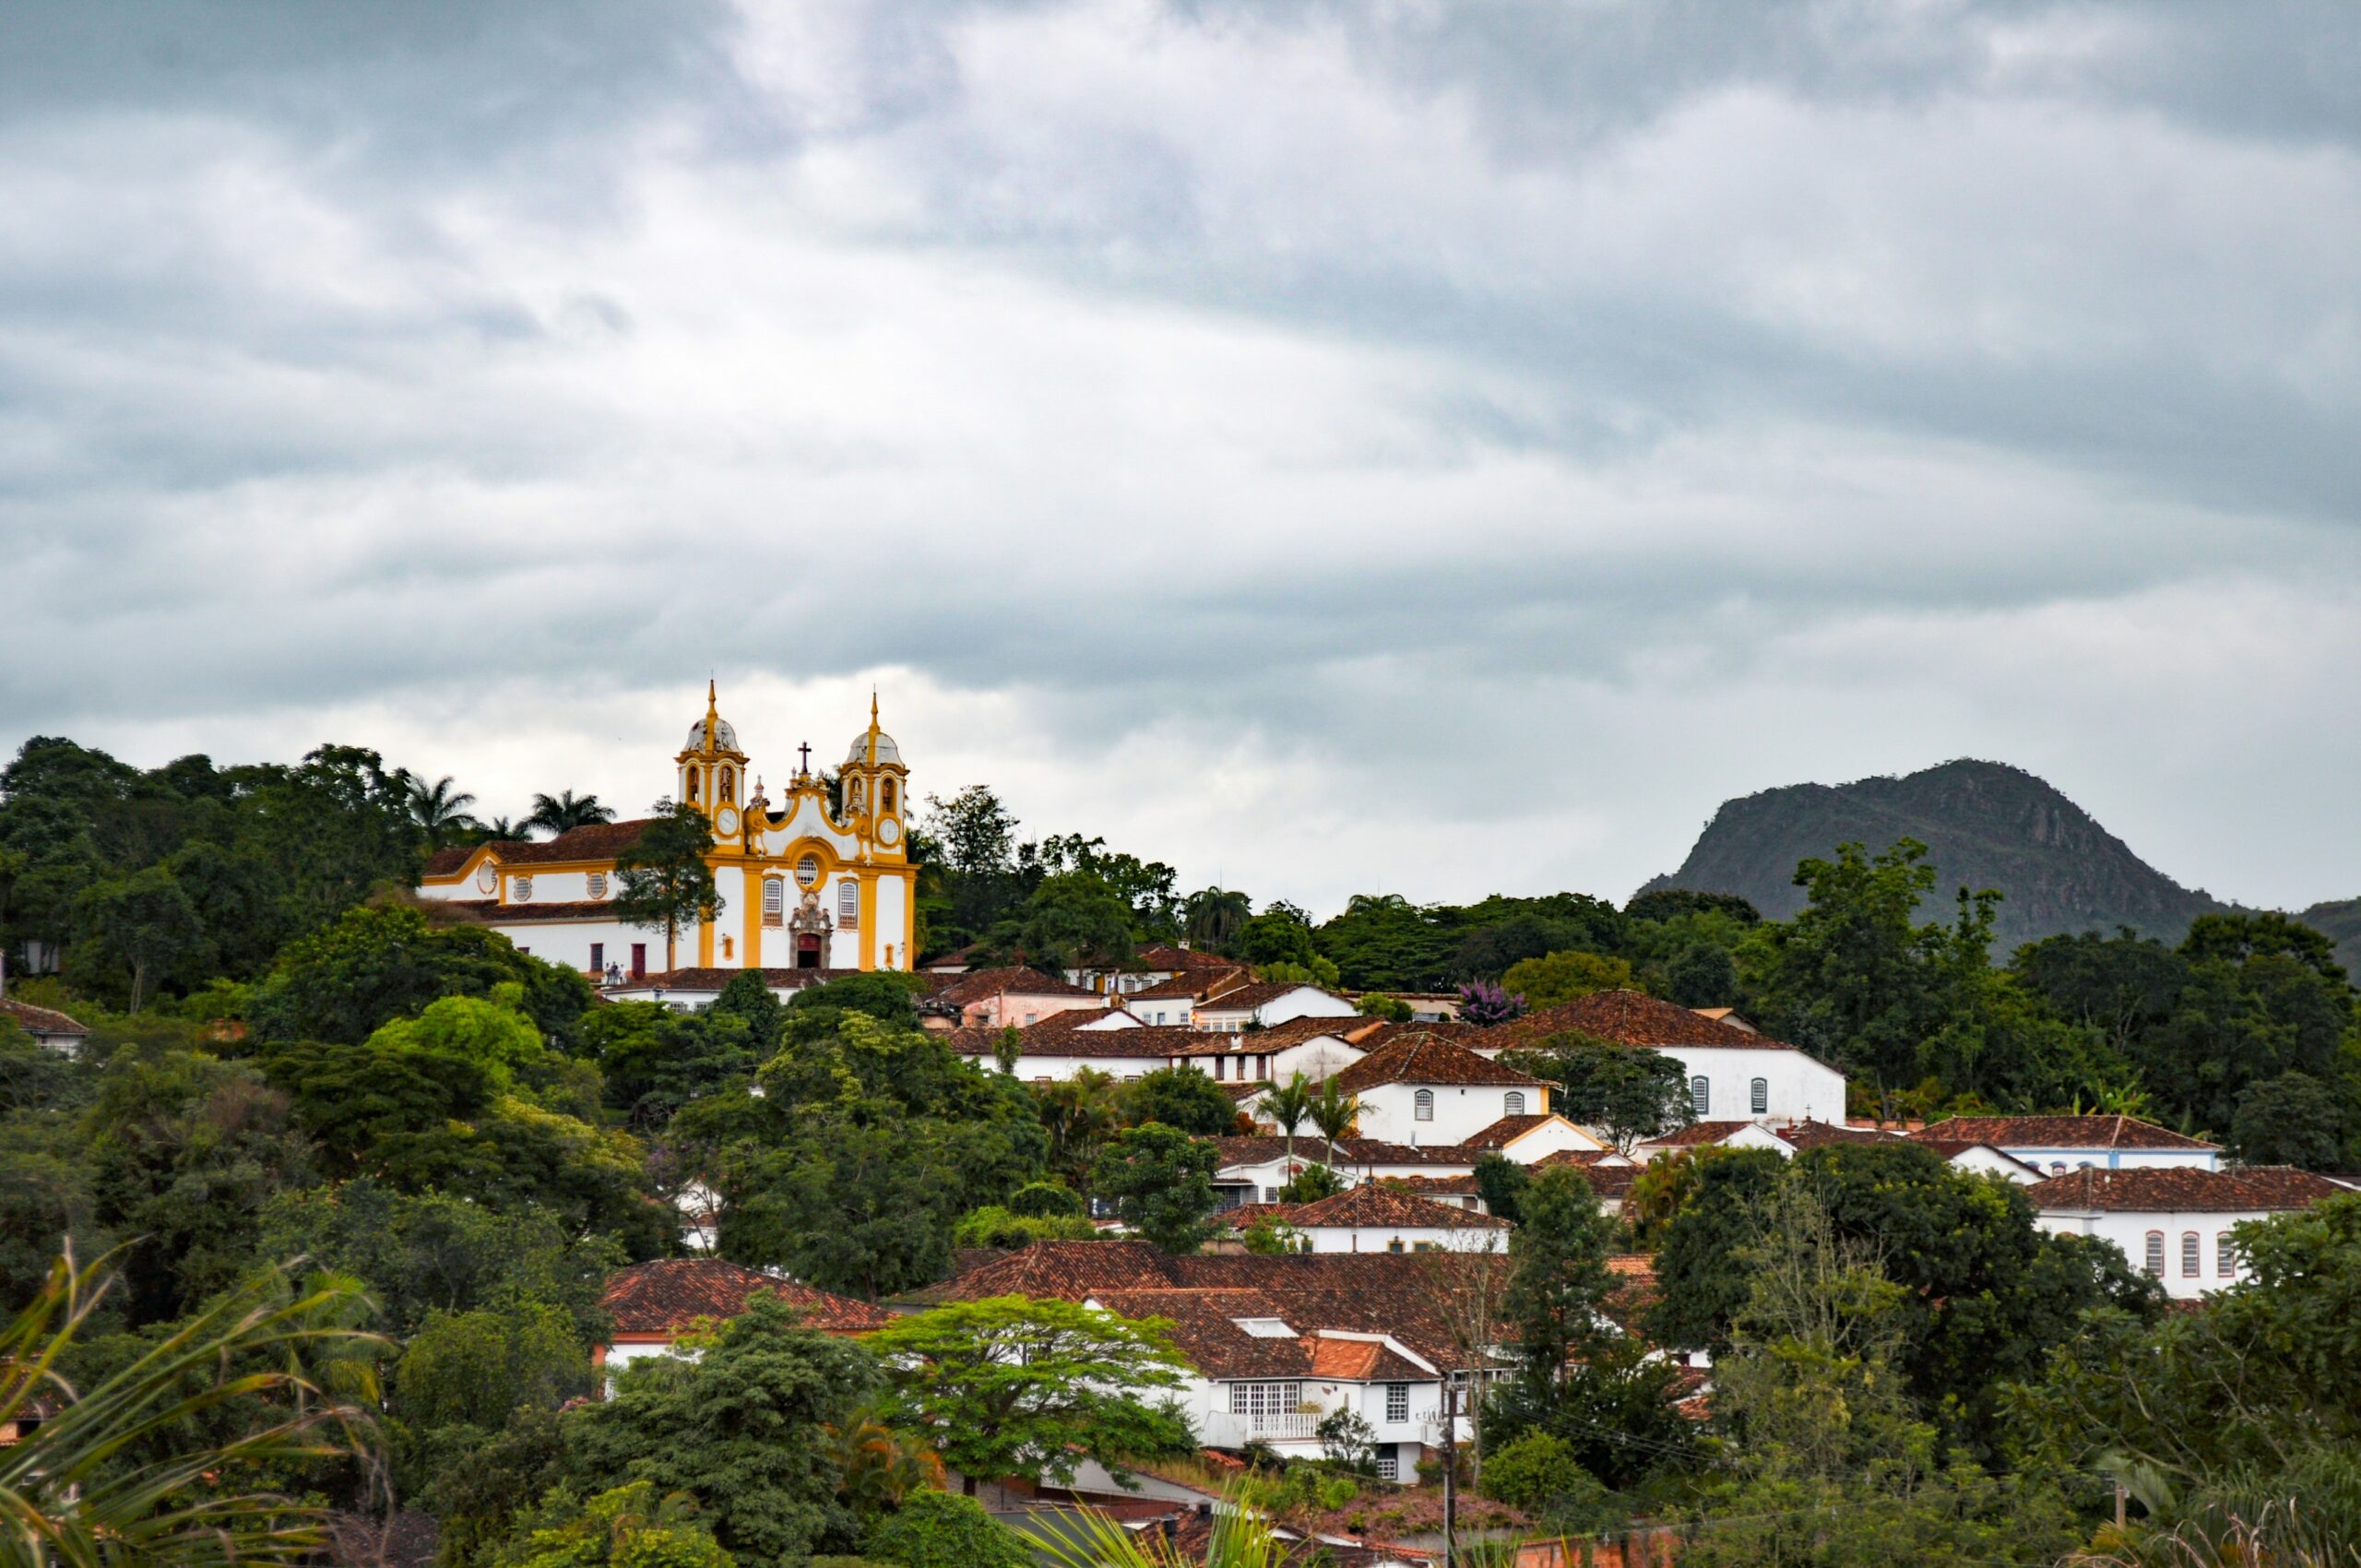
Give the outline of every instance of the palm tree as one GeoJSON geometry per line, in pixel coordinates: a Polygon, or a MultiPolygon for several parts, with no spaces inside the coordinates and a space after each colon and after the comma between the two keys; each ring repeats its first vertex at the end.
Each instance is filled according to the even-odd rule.
{"type": "Polygon", "coordinates": [[[510,841],[522,839],[527,837],[528,824],[502,815],[480,823],[481,829],[489,841],[510,841]]]}
{"type": "Polygon", "coordinates": [[[113,1254],[80,1270],[68,1253],[54,1264],[38,1293],[0,1332],[0,1423],[29,1421],[38,1402],[55,1410],[0,1454],[0,1551],[8,1561],[90,1568],[136,1562],[202,1568],[216,1564],[291,1564],[315,1561],[326,1544],[326,1506],[278,1493],[240,1490],[243,1482],[319,1463],[355,1458],[374,1465],[380,1451],[370,1410],[376,1393],[368,1360],[386,1341],[349,1326],[362,1307],[359,1284],[346,1279],[294,1290],[273,1270],[242,1286],[86,1390],[71,1388],[57,1371],[114,1281],[104,1273],[113,1254]],[[266,1409],[238,1435],[215,1443],[197,1437],[207,1412],[260,1398],[266,1409]],[[349,1384],[351,1399],[330,1395],[331,1384],[349,1384]]]}
{"type": "MultiPolygon", "coordinates": [[[[1096,1509],[1050,1515],[1026,1545],[1056,1568],[1200,1568],[1199,1560],[1155,1530],[1132,1530],[1096,1509]]],[[[1234,1488],[1212,1509],[1209,1538],[1204,1548],[1202,1568],[1278,1568],[1306,1543],[1280,1538],[1265,1513],[1250,1506],[1234,1488]]],[[[1306,1552],[1306,1560],[1323,1553],[1306,1552]]]]}
{"type": "Polygon", "coordinates": [[[595,794],[576,796],[568,789],[554,797],[541,792],[534,795],[532,811],[524,820],[524,826],[547,828],[553,834],[562,834],[576,827],[611,822],[615,818],[613,810],[603,805],[595,794]]]}
{"type": "Polygon", "coordinates": [[[1293,1143],[1299,1125],[1310,1117],[1313,1104],[1313,1097],[1307,1075],[1299,1069],[1287,1082],[1265,1090],[1262,1098],[1262,1108],[1284,1131],[1287,1139],[1286,1151],[1289,1180],[1293,1180],[1293,1143]]]}
{"type": "Polygon", "coordinates": [[[1328,1164],[1333,1170],[1335,1160],[1335,1144],[1354,1124],[1360,1108],[1357,1097],[1341,1093],[1334,1077],[1323,1081],[1317,1095],[1312,1098],[1307,1115],[1326,1140],[1328,1164]]]}
{"type": "Polygon", "coordinates": [[[445,776],[432,785],[405,770],[397,776],[403,783],[411,821],[427,837],[430,848],[440,849],[456,835],[475,829],[479,825],[467,810],[477,799],[470,793],[457,790],[452,777],[445,776]]]}
{"type": "Polygon", "coordinates": [[[1252,900],[1242,892],[1209,887],[1189,897],[1183,904],[1183,929],[1190,941],[1200,947],[1218,949],[1234,940],[1252,914],[1252,900]]]}

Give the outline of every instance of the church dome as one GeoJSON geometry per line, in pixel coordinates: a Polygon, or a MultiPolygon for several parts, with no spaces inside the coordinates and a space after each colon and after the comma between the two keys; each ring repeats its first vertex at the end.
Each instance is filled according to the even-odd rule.
{"type": "MultiPolygon", "coordinates": [[[[734,729],[728,721],[717,718],[712,721],[715,733],[713,749],[719,751],[735,751],[739,749],[734,729]]],[[[706,750],[706,720],[701,719],[693,724],[683,749],[694,752],[706,750]]]]}
{"type": "MultiPolygon", "coordinates": [[[[846,760],[848,766],[866,766],[869,761],[870,732],[864,731],[854,738],[846,760]]],[[[896,744],[890,736],[879,731],[876,738],[876,763],[900,765],[901,761],[896,744]]]]}

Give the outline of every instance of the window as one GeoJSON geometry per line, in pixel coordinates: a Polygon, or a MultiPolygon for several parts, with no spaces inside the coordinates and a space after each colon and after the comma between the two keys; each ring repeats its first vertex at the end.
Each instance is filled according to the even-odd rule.
{"type": "Polygon", "coordinates": [[[1266,1056],[1258,1056],[1253,1059],[1255,1068],[1254,1076],[1259,1081],[1267,1080],[1269,1076],[1270,1058],[1266,1056]]]}
{"type": "Polygon", "coordinates": [[[2057,1177],[2061,1177],[2067,1174],[2068,1169],[2066,1162],[2061,1159],[2056,1159],[2051,1161],[2049,1168],[2050,1175],[2057,1177]]]}
{"type": "Polygon", "coordinates": [[[1378,1478],[1388,1481],[1399,1479],[1397,1452],[1395,1445],[1385,1445],[1379,1454],[1375,1461],[1378,1478]]]}
{"type": "Polygon", "coordinates": [[[896,810],[896,797],[895,782],[889,778],[882,781],[880,787],[881,808],[884,813],[891,814],[896,810]]]}
{"type": "Polygon", "coordinates": [[[1504,1096],[1503,1111],[1504,1116],[1523,1116],[1525,1112],[1525,1097],[1521,1091],[1510,1091],[1504,1096]]]}
{"type": "Polygon", "coordinates": [[[2153,1230],[2146,1233],[2145,1243],[2144,1271],[2152,1277],[2161,1277],[2165,1271],[2165,1233],[2160,1230],[2153,1230]]]}
{"type": "Polygon", "coordinates": [[[1385,1390],[1385,1420],[1389,1422],[1397,1423],[1408,1421],[1409,1417],[1409,1387],[1408,1384],[1395,1383],[1387,1384],[1385,1390]]]}
{"type": "Polygon", "coordinates": [[[838,888],[838,909],[836,924],[839,930],[850,931],[859,929],[860,910],[860,889],[857,881],[847,880],[840,883],[838,888]]]}
{"type": "Polygon", "coordinates": [[[2196,1231],[2183,1232],[2181,1239],[2181,1273],[2183,1277],[2197,1277],[2201,1272],[2201,1237],[2196,1231]]]}
{"type": "Polygon", "coordinates": [[[1403,1253],[1406,1250],[1405,1242],[1397,1237],[1389,1241],[1385,1250],[1390,1253],[1403,1253]]]}
{"type": "Polygon", "coordinates": [[[634,980],[644,979],[646,974],[647,944],[632,944],[630,975],[634,980]]]}
{"type": "Polygon", "coordinates": [[[2235,1243],[2229,1232],[2225,1231],[2217,1234],[2217,1274],[2224,1277],[2233,1277],[2236,1272],[2237,1262],[2235,1243]]]}
{"type": "Polygon", "coordinates": [[[734,769],[725,766],[720,772],[719,793],[719,800],[726,803],[734,803],[735,796],[735,785],[734,769]]]}
{"type": "Polygon", "coordinates": [[[1266,1204],[1275,1204],[1280,1201],[1281,1189],[1277,1187],[1266,1187],[1262,1189],[1263,1194],[1262,1201],[1266,1204]]]}
{"type": "Polygon", "coordinates": [[[588,968],[591,971],[603,973],[603,943],[594,943],[589,945],[589,957],[588,968]]]}
{"type": "Polygon", "coordinates": [[[809,888],[817,882],[819,875],[819,867],[815,858],[807,854],[798,861],[795,871],[796,879],[800,885],[809,888]]]}
{"type": "Polygon", "coordinates": [[[1435,1102],[1433,1092],[1430,1089],[1421,1088],[1416,1091],[1414,1098],[1414,1116],[1417,1121],[1427,1122],[1434,1121],[1435,1102]]]}
{"type": "Polygon", "coordinates": [[[1276,1416],[1294,1413],[1301,1402],[1301,1384],[1297,1382],[1274,1382],[1270,1383],[1235,1383],[1230,1385],[1230,1413],[1248,1418],[1251,1422],[1276,1416]]]}
{"type": "Polygon", "coordinates": [[[532,890],[532,878],[528,875],[517,875],[511,878],[511,890],[512,901],[523,902],[530,900],[532,890]]]}
{"type": "Polygon", "coordinates": [[[607,876],[605,873],[595,872],[587,873],[586,881],[587,897],[594,899],[603,899],[607,895],[607,876]]]}
{"type": "Polygon", "coordinates": [[[763,889],[763,923],[767,926],[780,926],[783,922],[784,880],[777,875],[765,878],[763,889]]]}
{"type": "Polygon", "coordinates": [[[1767,1078],[1756,1077],[1750,1081],[1750,1113],[1756,1115],[1767,1114],[1769,1098],[1767,1078]]]}
{"type": "Polygon", "coordinates": [[[1708,1114],[1710,1108],[1709,1080],[1703,1076],[1691,1077],[1690,1086],[1694,1116],[1702,1119],[1708,1114]]]}
{"type": "Polygon", "coordinates": [[[701,798],[700,788],[700,771],[692,767],[687,773],[687,799],[692,803],[699,802],[701,798]]]}

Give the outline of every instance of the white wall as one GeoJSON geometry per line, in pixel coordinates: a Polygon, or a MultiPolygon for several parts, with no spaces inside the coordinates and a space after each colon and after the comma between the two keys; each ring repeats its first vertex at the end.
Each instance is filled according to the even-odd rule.
{"type": "Polygon", "coordinates": [[[2268,1213],[2140,1213],[2060,1209],[2040,1211],[2036,1222],[2050,1233],[2092,1235],[2117,1246],[2136,1271],[2144,1271],[2148,1233],[2160,1230],[2165,1238],[2165,1265],[2159,1282],[2169,1296],[2177,1300],[2192,1300],[2227,1287],[2246,1272],[2241,1262],[2227,1275],[2219,1270],[2220,1240],[2237,1224],[2271,1218],[2268,1213]],[[2198,1272],[2193,1276],[2183,1274],[2183,1236],[2192,1232],[2199,1237],[2198,1272]]]}
{"type": "Polygon", "coordinates": [[[1361,1092],[1358,1123],[1361,1136],[1417,1146],[1459,1144],[1511,1113],[1504,1108],[1508,1094],[1521,1092],[1527,1115],[1547,1111],[1546,1086],[1530,1086],[1518,1090],[1490,1086],[1386,1084],[1361,1092]],[[1421,1122],[1416,1116],[1416,1095],[1422,1088],[1434,1095],[1433,1120],[1421,1122]]]}
{"type": "Polygon", "coordinates": [[[1845,1120],[1845,1080],[1841,1074],[1797,1051],[1714,1047],[1668,1046],[1660,1053],[1681,1063],[1685,1078],[1705,1077],[1709,1082],[1710,1104],[1699,1115],[1700,1120],[1739,1120],[1760,1118],[1779,1121],[1809,1119],[1841,1124],[1845,1120]],[[1751,1096],[1752,1080],[1764,1079],[1768,1097],[1765,1108],[1756,1111],[1751,1096]]]}
{"type": "MultiPolygon", "coordinates": [[[[487,923],[537,958],[582,970],[589,968],[592,944],[603,944],[602,961],[620,965],[628,976],[633,944],[646,944],[647,971],[652,974],[664,969],[663,933],[628,926],[617,921],[595,920],[540,922],[487,923]]],[[[681,965],[694,965],[696,955],[696,938],[694,927],[682,931],[677,949],[681,965]]]]}
{"type": "Polygon", "coordinates": [[[1272,1081],[1284,1083],[1299,1071],[1312,1082],[1322,1082],[1361,1058],[1366,1052],[1335,1036],[1321,1036],[1278,1051],[1273,1055],[1272,1081]]]}
{"type": "Polygon", "coordinates": [[[2086,1166],[2098,1169],[2144,1169],[2186,1167],[2207,1170],[2219,1170],[2220,1157],[2218,1149],[2069,1148],[2044,1147],[2002,1144],[1998,1146],[2005,1152],[2035,1167],[2045,1176],[2068,1173],[2086,1166]]]}
{"type": "Polygon", "coordinates": [[[1311,1241],[1314,1253],[1383,1253],[1397,1250],[1410,1252],[1426,1250],[1478,1253],[1506,1251],[1506,1232],[1476,1227],[1297,1226],[1293,1228],[1311,1241]]]}

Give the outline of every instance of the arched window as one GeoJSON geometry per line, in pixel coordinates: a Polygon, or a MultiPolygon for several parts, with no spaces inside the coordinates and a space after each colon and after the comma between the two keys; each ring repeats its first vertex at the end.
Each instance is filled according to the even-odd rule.
{"type": "Polygon", "coordinates": [[[1710,1089],[1708,1078],[1702,1076],[1691,1077],[1690,1086],[1694,1115],[1702,1120],[1710,1112],[1710,1089]]]}
{"type": "Polygon", "coordinates": [[[866,800],[864,782],[856,777],[848,782],[846,792],[847,808],[850,812],[857,813],[865,809],[866,800]]]}
{"type": "Polygon", "coordinates": [[[2181,1273],[2184,1277],[2197,1277],[2201,1272],[2201,1237],[2197,1231],[2183,1232],[2181,1240],[2181,1273]]]}
{"type": "Polygon", "coordinates": [[[697,802],[701,798],[700,786],[701,773],[697,768],[690,768],[687,774],[687,798],[690,802],[697,802]]]}
{"type": "Polygon", "coordinates": [[[2061,1159],[2054,1159],[2051,1163],[2049,1168],[2050,1175],[2063,1177],[2067,1172],[2067,1166],[2065,1161],[2061,1159]]]}
{"type": "Polygon", "coordinates": [[[1521,1091],[1510,1091],[1505,1095],[1503,1104],[1503,1113],[1507,1116],[1523,1116],[1525,1112],[1525,1098],[1521,1091]]]}
{"type": "Polygon", "coordinates": [[[734,803],[735,796],[735,784],[734,770],[728,766],[721,769],[719,784],[719,799],[726,803],[734,803]]]}
{"type": "Polygon", "coordinates": [[[860,895],[858,883],[848,879],[838,884],[838,908],[836,923],[839,930],[858,930],[860,912],[860,895]]]}
{"type": "Polygon", "coordinates": [[[1751,1080],[1750,1093],[1750,1113],[1756,1115],[1767,1114],[1769,1098],[1767,1078],[1757,1077],[1751,1080]]]}
{"type": "Polygon", "coordinates": [[[1416,1091],[1414,1098],[1414,1118],[1421,1122],[1430,1122],[1434,1119],[1435,1100],[1433,1092],[1430,1089],[1421,1088],[1416,1091]]]}
{"type": "Polygon", "coordinates": [[[891,814],[896,810],[896,797],[895,782],[890,778],[881,781],[880,791],[881,808],[884,813],[891,814]]]}
{"type": "Polygon", "coordinates": [[[2235,1276],[2236,1268],[2236,1255],[2235,1243],[2230,1232],[2225,1231],[2217,1234],[2217,1274],[2225,1278],[2235,1276]]]}
{"type": "Polygon", "coordinates": [[[765,878],[763,885],[763,921],[765,925],[777,926],[783,922],[784,890],[784,878],[774,875],[765,878]]]}
{"type": "Polygon", "coordinates": [[[2162,1230],[2152,1230],[2146,1233],[2145,1241],[2144,1271],[2152,1277],[2162,1277],[2165,1272],[2165,1236],[2162,1230]]]}
{"type": "Polygon", "coordinates": [[[800,885],[808,888],[815,884],[819,876],[819,868],[817,861],[813,856],[807,854],[800,859],[795,869],[796,879],[800,885]]]}

